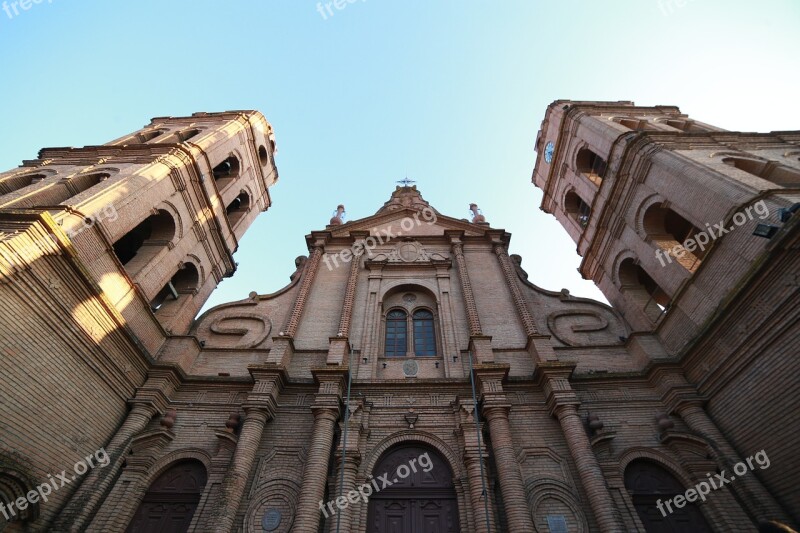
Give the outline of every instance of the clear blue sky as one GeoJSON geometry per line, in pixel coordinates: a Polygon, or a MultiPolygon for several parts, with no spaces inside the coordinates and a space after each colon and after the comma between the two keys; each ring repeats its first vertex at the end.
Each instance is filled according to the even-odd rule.
{"type": "Polygon", "coordinates": [[[800,41],[800,3],[796,0],[617,0],[609,1],[459,0],[357,0],[323,19],[315,0],[209,1],[111,1],[44,0],[10,17],[0,10],[2,146],[0,168],[13,168],[45,146],[77,146],[102,143],[143,126],[153,116],[254,108],[262,111],[276,128],[280,182],[271,190],[274,206],[257,221],[240,243],[237,274],[214,291],[210,305],[246,297],[249,291],[273,292],[287,283],[297,255],[306,254],[304,234],[324,227],[338,203],[345,203],[349,220],[374,214],[406,172],[439,212],[466,218],[469,202],[477,202],[491,224],[513,233],[511,252],[521,254],[531,281],[550,289],[569,288],[573,294],[603,298],[591,283],[580,278],[574,244],[555,220],[538,209],[542,194],[529,182],[535,156],[533,145],[546,106],[555,99],[632,100],[641,105],[674,104],[696,118],[729,129],[760,131],[800,128],[798,56],[800,41]]]}

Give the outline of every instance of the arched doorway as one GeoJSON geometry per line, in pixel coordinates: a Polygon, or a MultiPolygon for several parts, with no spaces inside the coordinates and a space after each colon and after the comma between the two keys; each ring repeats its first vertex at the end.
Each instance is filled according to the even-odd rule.
{"type": "Polygon", "coordinates": [[[686,490],[680,482],[666,470],[651,461],[645,460],[635,460],[628,465],[625,471],[625,486],[631,494],[634,506],[647,533],[713,533],[696,503],[688,503],[680,509],[671,504],[668,508],[664,502],[671,500],[678,495],[683,495],[686,490]],[[658,509],[659,500],[664,511],[658,509]],[[672,510],[671,514],[668,509],[672,510]]]}
{"type": "Polygon", "coordinates": [[[205,486],[207,478],[206,470],[203,464],[195,460],[190,460],[177,463],[164,472],[152,483],[131,522],[126,533],[182,533],[187,532],[205,486]]]}
{"type": "Polygon", "coordinates": [[[452,471],[447,463],[437,452],[425,447],[412,445],[393,448],[384,454],[373,470],[375,480],[385,479],[392,483],[383,489],[383,481],[375,481],[381,489],[370,497],[368,512],[367,533],[457,533],[460,529],[459,525],[457,497],[453,483],[452,471]]]}

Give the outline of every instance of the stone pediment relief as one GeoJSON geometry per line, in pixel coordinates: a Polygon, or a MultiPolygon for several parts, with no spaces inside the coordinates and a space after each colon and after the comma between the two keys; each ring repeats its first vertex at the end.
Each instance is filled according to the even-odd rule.
{"type": "Polygon", "coordinates": [[[246,313],[236,310],[234,314],[211,317],[211,320],[206,321],[197,329],[197,337],[205,341],[207,347],[234,348],[254,348],[266,340],[272,330],[272,324],[268,317],[253,313],[246,313]]]}
{"type": "Polygon", "coordinates": [[[559,291],[550,291],[542,288],[529,281],[527,272],[521,267],[522,259],[518,254],[510,256],[518,278],[526,290],[528,299],[534,307],[546,311],[547,328],[554,339],[567,346],[607,346],[623,344],[628,333],[623,321],[613,308],[603,303],[591,299],[572,296],[566,288],[559,291]]]}
{"type": "Polygon", "coordinates": [[[203,342],[207,348],[254,348],[266,340],[272,330],[272,321],[265,316],[251,312],[244,312],[240,309],[228,309],[222,312],[216,313],[203,321],[197,329],[196,335],[203,342]]]}
{"type": "Polygon", "coordinates": [[[599,307],[595,309],[576,309],[555,311],[549,314],[547,319],[548,327],[552,335],[567,346],[583,346],[618,345],[622,343],[621,337],[625,337],[625,331],[613,314],[599,307]]]}
{"type": "Polygon", "coordinates": [[[449,257],[437,252],[432,252],[425,249],[419,242],[412,240],[405,240],[396,244],[392,250],[375,254],[370,262],[384,262],[392,264],[425,263],[430,263],[436,261],[449,261],[449,257]]]}
{"type": "Polygon", "coordinates": [[[270,335],[274,333],[273,321],[280,323],[285,317],[285,309],[291,308],[293,294],[291,290],[297,287],[307,263],[307,257],[301,256],[295,259],[296,270],[291,274],[289,284],[275,293],[260,295],[253,290],[246,299],[219,305],[208,310],[195,320],[191,333],[196,336],[204,348],[240,349],[269,348],[270,335]]]}

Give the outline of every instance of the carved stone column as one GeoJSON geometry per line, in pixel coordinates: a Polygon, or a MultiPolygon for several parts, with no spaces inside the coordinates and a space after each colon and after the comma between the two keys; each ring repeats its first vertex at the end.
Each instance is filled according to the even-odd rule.
{"type": "Polygon", "coordinates": [[[488,499],[489,527],[492,532],[496,532],[495,520],[492,502],[489,494],[483,494],[483,484],[482,480],[486,482],[487,492],[490,488],[486,476],[487,471],[486,454],[482,458],[474,451],[468,451],[464,457],[467,473],[469,480],[469,491],[472,519],[475,525],[473,530],[479,533],[488,533],[486,513],[487,506],[483,503],[488,499]],[[483,461],[483,479],[481,476],[481,461],[483,461]]]}
{"type": "MultiPolygon", "coordinates": [[[[740,457],[714,423],[698,401],[680,402],[675,410],[691,429],[703,437],[714,446],[717,463],[730,474],[737,463],[741,462],[740,457]]],[[[758,519],[763,521],[774,520],[791,523],[791,520],[758,479],[752,471],[742,476],[736,476],[736,481],[727,487],[740,495],[739,502],[746,506],[749,513],[758,519]]]]}
{"type": "Polygon", "coordinates": [[[321,517],[320,502],[323,502],[335,427],[341,412],[341,396],[345,384],[346,370],[325,368],[311,370],[319,384],[319,389],[314,403],[311,408],[314,415],[314,426],[302,480],[302,490],[298,503],[293,532],[302,533],[317,533],[321,517]]]}
{"type": "MultiPolygon", "coordinates": [[[[689,383],[683,373],[682,369],[674,365],[664,364],[654,368],[648,378],[651,384],[661,392],[667,412],[676,413],[683,419],[690,429],[705,439],[711,447],[715,460],[720,468],[731,472],[734,465],[741,461],[738,454],[703,408],[703,399],[699,395],[695,386],[689,383]]],[[[784,511],[752,472],[742,476],[736,476],[736,481],[728,486],[729,490],[733,491],[742,506],[751,516],[761,520],[776,520],[792,523],[784,511]]]]}
{"type": "Polygon", "coordinates": [[[233,413],[226,424],[226,430],[218,430],[214,432],[217,438],[217,449],[211,461],[207,482],[194,516],[190,525],[189,531],[212,531],[216,521],[213,515],[216,510],[217,503],[221,498],[222,485],[231,467],[231,463],[238,441],[238,437],[235,432],[235,428],[239,426],[241,417],[238,413],[233,413]]]}
{"type": "Polygon", "coordinates": [[[157,412],[157,408],[150,403],[134,403],[124,422],[112,439],[104,448],[111,462],[105,468],[95,468],[90,471],[52,526],[53,530],[60,531],[80,531],[84,530],[89,520],[95,513],[101,500],[105,496],[121,467],[129,449],[131,438],[141,432],[157,412]]]}
{"type": "Polygon", "coordinates": [[[602,471],[590,443],[577,409],[579,402],[569,382],[569,377],[574,369],[574,363],[548,363],[538,365],[536,378],[544,391],[550,413],[557,417],[589,502],[599,529],[603,532],[615,533],[625,530],[607,485],[602,471]]]}
{"type": "MultiPolygon", "coordinates": [[[[359,269],[361,255],[356,255],[351,259],[347,283],[344,296],[338,332],[338,335],[348,337],[349,335],[352,318],[352,314],[359,269]]],[[[362,239],[355,244],[363,247],[364,243],[362,239]]]]}
{"type": "Polygon", "coordinates": [[[316,275],[323,252],[322,244],[316,244],[313,248],[306,266],[306,271],[304,276],[300,283],[297,297],[291,313],[283,330],[283,335],[294,338],[312,285],[316,275]]]}
{"type": "Polygon", "coordinates": [[[132,439],[130,446],[130,455],[126,457],[127,464],[111,492],[86,530],[88,532],[125,531],[145,495],[149,485],[154,465],[165,449],[174,439],[175,435],[171,430],[174,423],[175,411],[168,411],[162,419],[160,428],[141,433],[132,439]]]}
{"type": "Polygon", "coordinates": [[[129,402],[132,407],[125,420],[111,440],[104,448],[110,459],[108,466],[91,470],[53,524],[52,529],[60,531],[83,531],[94,516],[115,481],[128,453],[132,439],[142,431],[156,414],[165,412],[169,403],[169,398],[178,386],[180,381],[176,368],[170,364],[151,368],[148,375],[148,379],[143,386],[137,389],[136,396],[129,402]]]}
{"type": "Polygon", "coordinates": [[[623,526],[615,512],[616,508],[605,481],[604,476],[591,447],[582,422],[575,405],[557,405],[555,409],[555,414],[559,421],[573,459],[587,495],[598,525],[602,531],[607,532],[623,531],[623,526]]]}
{"type": "Polygon", "coordinates": [[[277,399],[286,381],[286,372],[284,368],[276,365],[253,365],[248,368],[255,381],[253,388],[243,406],[245,417],[230,467],[223,481],[219,499],[216,505],[216,520],[212,530],[218,533],[228,533],[234,529],[236,514],[245,491],[246,485],[253,468],[256,453],[262,438],[264,428],[268,420],[274,417],[277,406],[277,399]]]}
{"type": "Polygon", "coordinates": [[[233,530],[236,514],[247,484],[254,463],[255,457],[266,423],[272,416],[269,410],[263,405],[244,405],[246,415],[230,467],[224,479],[218,503],[219,512],[213,525],[213,531],[220,533],[227,533],[233,530]]]}
{"type": "Polygon", "coordinates": [[[482,365],[474,370],[479,383],[483,400],[483,414],[488,423],[494,457],[502,492],[509,528],[516,533],[534,533],[535,530],[525,494],[521,471],[517,459],[509,419],[510,405],[503,390],[502,383],[508,372],[508,365],[482,365]]]}
{"type": "Polygon", "coordinates": [[[337,531],[337,521],[338,519],[339,530],[348,532],[352,530],[353,517],[357,514],[360,504],[358,501],[354,504],[349,499],[347,506],[341,510],[336,506],[335,501],[340,497],[349,498],[356,489],[356,480],[361,458],[355,451],[348,450],[345,459],[344,466],[342,463],[342,456],[341,452],[336,454],[336,477],[334,482],[335,490],[330,493],[337,496],[330,499],[335,503],[331,506],[335,514],[331,514],[330,509],[326,508],[323,514],[327,516],[328,531],[333,532],[337,531]],[[342,477],[342,468],[344,471],[344,481],[341,491],[340,488],[342,477]]]}
{"type": "Polygon", "coordinates": [[[494,509],[490,495],[482,493],[484,486],[489,490],[490,484],[488,478],[488,452],[483,439],[478,437],[479,431],[483,432],[483,427],[477,428],[476,407],[471,400],[457,400],[456,421],[457,432],[460,437],[464,452],[463,458],[467,471],[466,488],[469,504],[467,521],[462,520],[461,528],[480,533],[496,532],[494,509]],[[489,523],[487,528],[487,508],[488,506],[489,523]]]}

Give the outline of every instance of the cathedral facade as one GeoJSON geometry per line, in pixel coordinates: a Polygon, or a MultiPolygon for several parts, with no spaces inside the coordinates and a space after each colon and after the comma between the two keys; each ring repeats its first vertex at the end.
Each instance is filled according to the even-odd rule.
{"type": "Polygon", "coordinates": [[[285,288],[199,311],[218,282],[234,273],[237,243],[257,215],[271,205],[269,188],[278,180],[273,130],[262,114],[250,110],[156,118],[143,129],[101,146],[43,149],[38,158],[0,175],[0,514],[0,531],[439,532],[754,531],[765,520],[797,526],[800,499],[792,483],[800,474],[792,443],[798,432],[800,214],[800,132],[733,133],[691,119],[674,107],[557,100],[548,108],[537,139],[533,183],[543,191],[542,209],[561,221],[583,258],[579,272],[596,283],[612,305],[538,287],[510,248],[511,234],[492,226],[473,203],[471,221],[442,214],[409,182],[401,183],[371,217],[344,221],[344,205],[327,224],[305,236],[309,254],[297,258],[285,288]]]}

